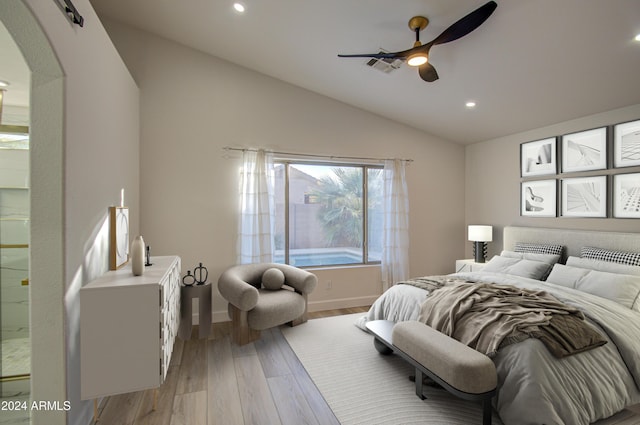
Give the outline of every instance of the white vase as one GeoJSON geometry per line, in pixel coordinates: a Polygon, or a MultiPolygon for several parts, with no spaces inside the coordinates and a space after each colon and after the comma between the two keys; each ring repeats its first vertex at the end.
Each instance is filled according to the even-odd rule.
{"type": "Polygon", "coordinates": [[[130,251],[131,255],[132,271],[134,276],[139,276],[143,274],[145,267],[145,244],[143,239],[141,235],[138,235],[132,242],[130,251]]]}

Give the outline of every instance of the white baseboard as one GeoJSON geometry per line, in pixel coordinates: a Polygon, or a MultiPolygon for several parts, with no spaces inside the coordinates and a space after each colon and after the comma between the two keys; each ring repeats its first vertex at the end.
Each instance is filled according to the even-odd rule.
{"type": "MultiPolygon", "coordinates": [[[[380,295],[371,295],[362,297],[346,298],[323,301],[308,302],[308,312],[313,312],[336,309],[345,308],[367,306],[371,305],[380,295]]],[[[213,323],[229,321],[230,319],[226,310],[220,311],[213,311],[212,318],[213,323]]],[[[199,323],[197,314],[193,314],[193,323],[195,324],[199,323]]]]}
{"type": "Polygon", "coordinates": [[[308,302],[308,312],[313,312],[352,307],[370,306],[374,301],[380,297],[378,294],[369,296],[346,298],[323,301],[308,302]]]}
{"type": "Polygon", "coordinates": [[[212,318],[213,323],[225,322],[231,320],[226,309],[222,311],[213,311],[212,318]]]}

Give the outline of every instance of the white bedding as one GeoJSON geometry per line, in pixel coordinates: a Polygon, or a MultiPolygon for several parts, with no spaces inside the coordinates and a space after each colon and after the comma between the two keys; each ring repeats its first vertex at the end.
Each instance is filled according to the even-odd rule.
{"type": "MultiPolygon", "coordinates": [[[[531,339],[503,348],[494,359],[498,375],[498,394],[494,401],[494,405],[505,425],[546,424],[588,424],[610,416],[633,404],[640,403],[640,314],[609,300],[575,290],[530,279],[497,273],[476,272],[453,275],[470,280],[512,285],[528,289],[544,289],[564,302],[582,310],[590,323],[599,329],[608,342],[604,346],[559,360],[552,356],[540,341],[531,339]]],[[[364,330],[366,321],[382,319],[396,321],[417,320],[420,304],[428,295],[427,291],[409,285],[399,284],[389,289],[374,303],[368,313],[357,321],[356,325],[364,330]]]]}

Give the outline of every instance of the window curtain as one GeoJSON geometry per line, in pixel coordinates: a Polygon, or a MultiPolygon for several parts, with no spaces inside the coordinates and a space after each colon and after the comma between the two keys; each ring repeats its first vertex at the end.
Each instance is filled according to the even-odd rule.
{"type": "Polygon", "coordinates": [[[383,231],[383,248],[381,265],[383,290],[387,289],[396,283],[409,278],[409,209],[408,192],[405,177],[406,160],[394,159],[385,161],[383,175],[383,218],[384,222],[383,231]]]}
{"type": "Polygon", "coordinates": [[[247,264],[273,261],[274,246],[273,237],[275,204],[274,199],[274,168],[272,155],[262,150],[255,151],[245,150],[243,154],[243,166],[241,171],[240,188],[240,212],[238,246],[238,264],[247,264]]]}

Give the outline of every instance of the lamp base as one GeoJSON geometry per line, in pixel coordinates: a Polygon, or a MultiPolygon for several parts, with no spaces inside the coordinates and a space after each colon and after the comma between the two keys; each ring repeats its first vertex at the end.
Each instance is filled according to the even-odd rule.
{"type": "Polygon", "coordinates": [[[474,261],[477,263],[485,263],[485,262],[487,247],[485,242],[484,242],[477,241],[473,243],[473,249],[474,261]]]}

